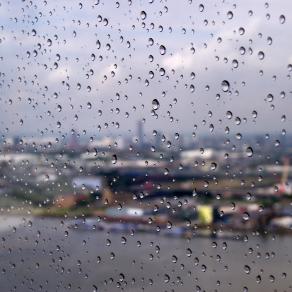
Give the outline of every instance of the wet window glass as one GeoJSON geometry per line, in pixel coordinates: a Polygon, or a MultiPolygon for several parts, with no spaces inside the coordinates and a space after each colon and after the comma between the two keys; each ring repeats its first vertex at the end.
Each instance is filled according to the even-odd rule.
{"type": "Polygon", "coordinates": [[[292,138],[291,134],[292,114],[292,31],[292,3],[288,0],[251,1],[203,0],[121,0],[117,1],[97,0],[0,0],[0,276],[0,291],[243,291],[290,291],[292,274],[292,138]]]}

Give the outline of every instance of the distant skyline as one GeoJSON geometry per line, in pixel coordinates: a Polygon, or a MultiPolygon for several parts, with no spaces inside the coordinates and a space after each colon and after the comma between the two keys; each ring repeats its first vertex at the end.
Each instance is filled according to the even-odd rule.
{"type": "Polygon", "coordinates": [[[112,2],[96,1],[40,1],[2,2],[0,9],[1,24],[0,33],[0,132],[8,136],[29,134],[38,136],[42,131],[49,136],[69,133],[70,129],[75,129],[80,133],[84,132],[105,135],[122,135],[130,132],[136,135],[137,121],[145,119],[145,132],[150,133],[154,130],[170,133],[194,133],[205,136],[225,135],[225,129],[229,126],[231,136],[237,133],[267,133],[280,135],[283,128],[289,136],[292,119],[291,73],[292,53],[290,49],[292,45],[292,2],[288,0],[270,1],[206,1],[201,4],[196,1],[181,1],[179,7],[176,1],[131,1],[112,2]],[[228,81],[225,89],[222,83],[228,81]]]}

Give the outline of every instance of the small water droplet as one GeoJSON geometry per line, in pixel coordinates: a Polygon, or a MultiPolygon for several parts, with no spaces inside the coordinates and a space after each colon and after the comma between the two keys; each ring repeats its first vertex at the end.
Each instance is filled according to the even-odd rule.
{"type": "Polygon", "coordinates": [[[166,49],[164,45],[160,45],[159,50],[161,55],[165,55],[166,53],[166,49]]]}
{"type": "Polygon", "coordinates": [[[284,15],[280,15],[279,20],[281,24],[284,24],[286,20],[285,16],[284,15]]]}

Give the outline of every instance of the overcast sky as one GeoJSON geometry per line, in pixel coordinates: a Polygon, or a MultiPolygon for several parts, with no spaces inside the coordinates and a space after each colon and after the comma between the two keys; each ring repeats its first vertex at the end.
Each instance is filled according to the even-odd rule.
{"type": "Polygon", "coordinates": [[[0,94],[0,131],[8,136],[17,133],[29,133],[37,135],[42,131],[47,135],[57,135],[73,129],[90,133],[101,133],[106,135],[136,132],[137,121],[145,119],[145,131],[160,130],[164,132],[195,132],[199,134],[223,134],[227,125],[232,133],[247,132],[280,133],[284,128],[289,135],[292,118],[292,101],[289,65],[292,61],[292,2],[279,0],[269,1],[212,1],[175,1],[125,1],[79,1],[20,1],[2,1],[0,8],[0,61],[1,83],[0,94]],[[222,80],[227,80],[230,86],[222,87],[222,80]],[[153,106],[154,98],[160,103],[153,106]]]}

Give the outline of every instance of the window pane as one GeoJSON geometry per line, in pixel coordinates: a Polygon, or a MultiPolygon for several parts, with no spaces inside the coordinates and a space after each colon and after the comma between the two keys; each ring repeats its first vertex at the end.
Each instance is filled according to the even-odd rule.
{"type": "Polygon", "coordinates": [[[1,291],[266,291],[289,291],[291,275],[292,181],[291,157],[292,149],[290,127],[292,120],[291,81],[292,64],[291,45],[291,4],[289,0],[269,1],[199,1],[189,0],[107,1],[103,0],[75,1],[14,1],[2,0],[0,4],[0,221],[1,291]]]}

